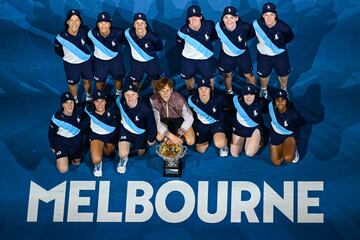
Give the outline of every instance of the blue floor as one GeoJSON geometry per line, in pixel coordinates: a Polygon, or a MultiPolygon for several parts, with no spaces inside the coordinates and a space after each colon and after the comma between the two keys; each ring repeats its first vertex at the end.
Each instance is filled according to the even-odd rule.
{"type": "MultiPolygon", "coordinates": [[[[0,235],[2,239],[160,239],[360,239],[360,163],[360,110],[360,47],[360,2],[353,0],[292,1],[282,0],[276,1],[280,17],[291,25],[296,36],[288,48],[293,69],[289,82],[290,94],[298,109],[310,123],[302,129],[302,137],[299,149],[302,160],[297,164],[275,167],[270,164],[268,147],[255,157],[219,158],[215,148],[211,147],[203,156],[190,149],[184,160],[184,169],[182,177],[177,179],[162,177],[162,162],[153,148],[144,156],[130,159],[126,175],[116,174],[115,161],[105,160],[101,180],[93,178],[89,153],[79,167],[72,167],[67,174],[58,174],[47,140],[47,130],[51,115],[59,107],[59,96],[66,88],[62,62],[53,52],[52,38],[63,29],[64,16],[69,8],[80,8],[87,25],[94,27],[96,14],[104,9],[114,15],[114,22],[121,27],[129,27],[133,12],[142,11],[147,13],[151,27],[165,39],[165,50],[160,54],[161,64],[167,76],[177,76],[179,69],[178,59],[180,52],[175,46],[175,32],[184,22],[186,8],[192,3],[200,4],[206,17],[217,22],[224,6],[232,4],[238,8],[243,20],[251,21],[259,16],[259,10],[265,1],[182,1],[178,0],[114,1],[19,1],[5,0],[0,2],[0,127],[0,235]],[[188,190],[195,200],[194,207],[189,216],[175,215],[175,220],[184,217],[183,221],[171,223],[170,219],[163,216],[157,203],[166,186],[188,190]],[[260,194],[254,213],[258,221],[252,222],[243,212],[240,223],[233,218],[232,196],[237,194],[235,186],[240,183],[254,186],[260,194]],[[36,221],[30,221],[28,216],[29,206],[35,206],[29,199],[35,184],[47,191],[55,187],[61,187],[60,196],[65,196],[61,221],[54,221],[59,215],[54,216],[54,202],[39,201],[36,221]],[[265,223],[264,217],[265,199],[275,199],[274,195],[263,194],[269,186],[283,198],[285,186],[293,182],[293,192],[286,191],[292,198],[292,221],[281,211],[274,208],[272,223],[265,223]],[[150,211],[148,218],[139,222],[127,221],[126,216],[132,211],[126,208],[136,201],[130,197],[132,183],[139,187],[142,183],[148,187],[146,191],[136,190],[136,197],[149,194],[151,207],[136,205],[136,213],[150,211]],[[307,197],[314,200],[307,212],[317,215],[323,214],[323,223],[300,223],[301,204],[305,197],[298,192],[303,183],[310,183],[310,189],[322,182],[323,190],[311,190],[307,197]],[[199,216],[206,201],[197,201],[204,198],[204,182],[209,184],[208,211],[215,214],[219,201],[225,204],[224,217],[218,223],[208,223],[199,216]],[[93,213],[90,222],[79,221],[71,222],[71,210],[76,204],[70,196],[81,183],[91,188],[80,190],[79,213],[93,213]],[[108,210],[112,212],[122,212],[121,222],[96,222],[99,215],[98,202],[109,200],[108,210]],[[99,199],[99,189],[108,180],[110,185],[110,192],[107,196],[103,188],[99,199]],[[221,184],[228,184],[223,195],[218,200],[218,190],[221,184]]],[[[192,205],[191,198],[185,197],[178,191],[172,191],[165,200],[169,212],[177,213],[192,205]]],[[[256,197],[245,190],[239,199],[245,202],[256,197]]],[[[185,85],[176,77],[176,89],[183,90],[185,85]]],[[[255,55],[255,40],[250,43],[253,59],[255,55]]],[[[277,85],[274,75],[270,84],[277,85]]],[[[125,49],[123,53],[125,59],[129,52],[125,49]]]]}

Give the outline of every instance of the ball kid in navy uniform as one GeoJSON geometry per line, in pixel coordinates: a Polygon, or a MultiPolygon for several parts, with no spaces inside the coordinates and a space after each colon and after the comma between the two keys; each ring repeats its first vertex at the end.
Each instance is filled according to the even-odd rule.
{"type": "Polygon", "coordinates": [[[154,86],[156,80],[160,79],[161,70],[160,66],[160,62],[156,54],[163,49],[163,44],[161,39],[158,34],[152,31],[148,25],[147,19],[145,14],[141,13],[136,13],[133,18],[133,27],[126,29],[125,36],[130,47],[131,51],[131,70],[130,77],[136,86],[140,89],[141,84],[140,84],[145,72],[152,81],[152,86],[154,86]]]}
{"type": "Polygon", "coordinates": [[[255,84],[255,78],[252,72],[253,70],[251,56],[246,42],[251,39],[256,35],[251,24],[241,21],[236,8],[232,6],[229,6],[224,8],[221,20],[215,27],[218,36],[221,41],[222,45],[219,58],[219,69],[222,73],[226,90],[230,95],[232,92],[232,72],[238,68],[245,77],[248,83],[255,84]]]}
{"type": "Polygon", "coordinates": [[[135,150],[137,155],[144,155],[148,145],[150,146],[154,144],[156,140],[157,129],[153,111],[151,107],[139,98],[139,90],[133,81],[124,86],[123,91],[123,98],[117,97],[116,102],[121,114],[121,121],[118,146],[120,159],[117,168],[118,173],[125,173],[129,155],[131,149],[135,150]]]}
{"type": "Polygon", "coordinates": [[[268,138],[268,131],[264,125],[264,121],[262,115],[263,112],[266,112],[267,106],[268,101],[263,98],[258,98],[258,90],[256,86],[251,84],[247,84],[243,87],[241,95],[235,95],[233,98],[233,103],[236,110],[236,121],[234,122],[232,134],[232,140],[230,146],[230,151],[233,157],[238,157],[243,150],[248,157],[253,157],[268,138]]]}
{"type": "Polygon", "coordinates": [[[88,32],[88,35],[94,46],[94,79],[96,84],[96,88],[100,90],[104,90],[106,79],[109,72],[114,79],[115,85],[116,95],[121,95],[122,82],[125,75],[124,66],[119,52],[120,50],[120,44],[124,44],[124,33],[122,29],[117,28],[112,25],[112,21],[108,12],[102,12],[98,14],[96,27],[88,32]]]}
{"type": "Polygon", "coordinates": [[[82,144],[81,122],[83,110],[81,106],[75,105],[75,100],[70,92],[66,92],[61,95],[60,99],[61,103],[60,110],[55,113],[52,117],[49,126],[48,134],[48,138],[51,149],[55,154],[56,160],[56,165],[59,172],[64,173],[68,171],[68,167],[69,161],[74,165],[79,165],[81,160],[82,144]]]}
{"type": "Polygon", "coordinates": [[[54,49],[56,54],[63,58],[65,72],[70,91],[74,97],[76,102],[78,102],[77,89],[78,82],[83,78],[83,82],[86,94],[86,101],[91,101],[91,80],[93,79],[92,60],[91,53],[87,46],[92,44],[87,37],[88,29],[86,25],[84,25],[79,10],[72,10],[68,11],[65,23],[65,30],[56,36],[54,43],[54,49]]]}
{"type": "Polygon", "coordinates": [[[270,142],[270,150],[271,160],[274,165],[278,166],[285,162],[289,163],[290,162],[296,163],[299,159],[299,155],[297,149],[298,144],[300,127],[304,126],[306,123],[305,119],[301,116],[294,106],[288,99],[288,93],[284,90],[280,89],[275,91],[275,93],[270,92],[270,96],[275,100],[268,104],[268,109],[271,119],[270,142]]]}
{"type": "Polygon", "coordinates": [[[268,2],[263,5],[262,12],[262,17],[254,21],[253,24],[259,43],[257,45],[257,72],[260,79],[261,89],[261,93],[264,97],[268,96],[267,88],[272,70],[274,68],[279,80],[280,88],[285,90],[287,89],[288,77],[291,71],[291,67],[289,61],[288,52],[285,46],[294,39],[294,34],[289,26],[284,22],[278,18],[275,4],[268,2]]]}
{"type": "Polygon", "coordinates": [[[93,173],[95,177],[102,177],[102,168],[103,154],[108,157],[112,156],[115,152],[115,145],[117,141],[118,137],[118,124],[120,119],[120,115],[118,110],[115,104],[107,102],[107,98],[103,91],[104,90],[95,90],[92,96],[94,102],[86,106],[84,110],[89,117],[90,133],[89,132],[90,147],[91,159],[94,166],[93,173]]]}
{"type": "Polygon", "coordinates": [[[207,149],[209,145],[209,140],[213,140],[216,147],[220,149],[219,154],[221,157],[225,157],[228,155],[228,151],[226,133],[226,127],[224,121],[224,106],[227,105],[226,99],[224,95],[218,92],[215,92],[212,88],[210,80],[201,80],[198,84],[197,93],[194,93],[194,95],[189,97],[188,100],[189,107],[194,111],[194,121],[193,125],[196,135],[195,144],[196,142],[196,150],[201,153],[204,153],[207,149]]]}
{"type": "Polygon", "coordinates": [[[177,44],[183,47],[182,54],[181,78],[185,80],[186,87],[191,95],[195,85],[195,76],[196,72],[200,73],[202,79],[207,79],[211,81],[211,85],[214,86],[214,80],[216,69],[216,63],[214,58],[212,57],[214,53],[212,42],[217,39],[214,22],[210,20],[205,20],[199,6],[194,5],[187,8],[187,15],[186,24],[180,28],[180,29],[177,33],[177,44]]]}

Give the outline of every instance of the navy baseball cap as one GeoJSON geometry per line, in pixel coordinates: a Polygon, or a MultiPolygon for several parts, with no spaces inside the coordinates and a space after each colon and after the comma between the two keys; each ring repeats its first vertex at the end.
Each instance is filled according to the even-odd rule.
{"type": "Polygon", "coordinates": [[[228,6],[224,8],[222,16],[223,17],[228,14],[233,15],[231,16],[237,17],[238,15],[237,9],[235,7],[231,6],[228,6]]]}
{"type": "Polygon", "coordinates": [[[140,19],[146,22],[147,20],[147,18],[145,14],[140,12],[138,13],[136,13],[133,18],[133,22],[135,22],[135,21],[140,19]]]}
{"type": "Polygon", "coordinates": [[[277,9],[275,4],[271,2],[268,2],[264,4],[262,8],[262,14],[269,12],[273,13],[277,15],[277,9]]]}
{"type": "Polygon", "coordinates": [[[99,90],[98,89],[94,91],[92,95],[93,101],[95,101],[99,99],[103,99],[106,100],[107,98],[106,94],[103,92],[105,91],[99,90]]]}
{"type": "Polygon", "coordinates": [[[132,81],[130,82],[127,84],[126,83],[122,90],[123,92],[124,93],[131,90],[131,91],[138,92],[139,89],[138,88],[132,81]]]}
{"type": "Polygon", "coordinates": [[[194,17],[192,16],[201,17],[202,15],[202,13],[200,7],[196,5],[194,5],[190,6],[187,10],[187,18],[194,17]]]}
{"type": "Polygon", "coordinates": [[[281,97],[282,98],[286,99],[287,101],[288,99],[288,94],[286,90],[280,89],[276,91],[274,95],[274,100],[281,97]]]}
{"type": "Polygon", "coordinates": [[[66,101],[71,100],[75,102],[75,100],[73,96],[70,92],[64,92],[61,96],[60,98],[61,104],[65,103],[66,101]]]}
{"type": "Polygon", "coordinates": [[[73,9],[69,10],[67,13],[66,20],[68,20],[74,15],[76,15],[81,21],[81,16],[79,10],[73,9]]]}
{"type": "Polygon", "coordinates": [[[97,23],[102,22],[107,22],[111,23],[112,22],[110,14],[106,12],[102,12],[98,14],[97,19],[97,23]]]}
{"type": "Polygon", "coordinates": [[[197,85],[199,89],[201,87],[206,87],[211,88],[211,83],[210,79],[203,79],[199,81],[197,85]]]}
{"type": "Polygon", "coordinates": [[[242,94],[245,95],[249,94],[256,95],[258,91],[257,87],[255,85],[247,83],[243,88],[242,90],[242,94]]]}

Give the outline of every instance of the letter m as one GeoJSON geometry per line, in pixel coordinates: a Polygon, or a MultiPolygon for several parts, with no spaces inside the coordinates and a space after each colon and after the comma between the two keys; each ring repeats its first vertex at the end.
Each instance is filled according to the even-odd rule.
{"type": "Polygon", "coordinates": [[[27,217],[27,222],[37,222],[38,214],[39,201],[41,200],[46,203],[48,203],[54,200],[54,207],[53,222],[62,222],[64,217],[65,198],[66,190],[66,181],[56,186],[48,191],[37,184],[31,180],[30,188],[27,217]]]}

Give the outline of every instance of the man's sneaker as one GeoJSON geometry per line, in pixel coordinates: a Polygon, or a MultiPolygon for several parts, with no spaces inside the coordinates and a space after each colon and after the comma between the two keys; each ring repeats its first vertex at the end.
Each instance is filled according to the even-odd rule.
{"type": "Polygon", "coordinates": [[[262,97],[266,99],[268,99],[268,93],[267,89],[261,89],[260,93],[260,97],[262,97]]]}
{"type": "Polygon", "coordinates": [[[126,168],[128,160],[128,158],[122,159],[120,158],[119,162],[117,166],[117,172],[123,174],[126,172],[126,168]]]}
{"type": "Polygon", "coordinates": [[[95,165],[94,168],[93,173],[95,177],[102,177],[102,162],[100,163],[95,165]]]}
{"type": "Polygon", "coordinates": [[[224,157],[228,156],[229,150],[227,146],[226,146],[222,148],[220,148],[219,153],[220,157],[224,157]]]}
{"type": "Polygon", "coordinates": [[[292,161],[292,163],[297,163],[299,160],[299,154],[297,150],[296,149],[295,156],[295,157],[292,161]]]}

